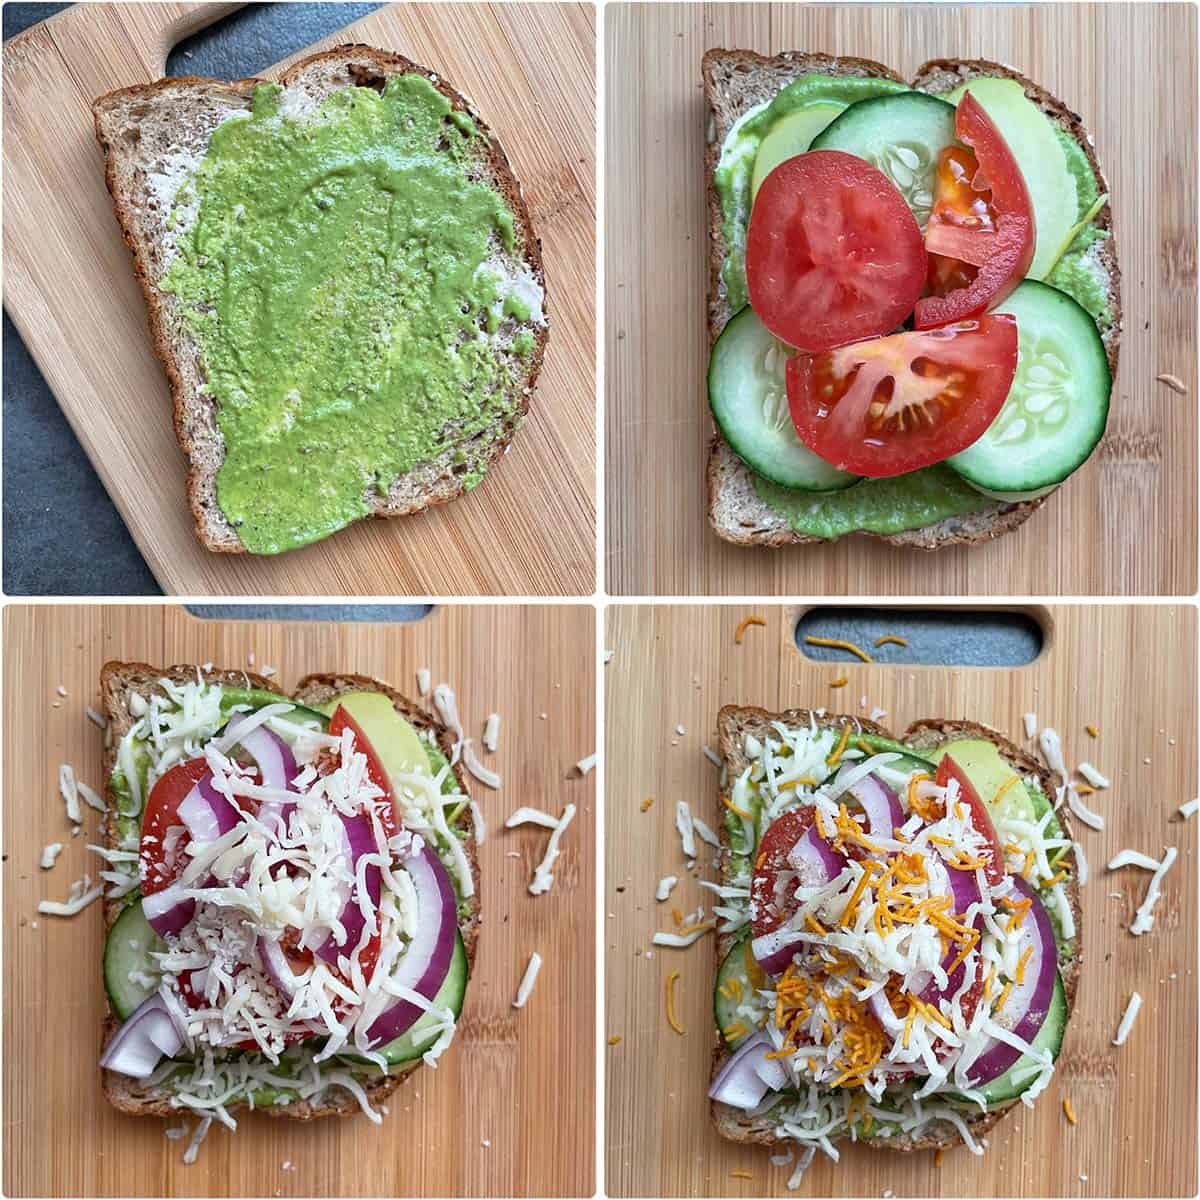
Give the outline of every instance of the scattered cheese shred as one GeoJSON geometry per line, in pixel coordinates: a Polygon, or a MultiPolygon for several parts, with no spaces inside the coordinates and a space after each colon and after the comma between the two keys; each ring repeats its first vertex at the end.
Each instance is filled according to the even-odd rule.
{"type": "Polygon", "coordinates": [[[683,1036],[685,1032],[678,1022],[675,1012],[675,985],[679,977],[679,972],[670,972],[665,981],[665,999],[666,1017],[669,1025],[678,1035],[683,1036]]]}
{"type": "Polygon", "coordinates": [[[735,633],[735,643],[739,645],[743,644],[744,637],[746,632],[750,627],[755,626],[765,627],[767,623],[764,618],[754,616],[750,616],[743,619],[739,624],[735,633]]]}
{"type": "Polygon", "coordinates": [[[66,902],[43,901],[38,904],[38,913],[63,917],[73,917],[91,904],[103,894],[104,885],[101,884],[76,896],[66,902]]]}
{"type": "Polygon", "coordinates": [[[671,948],[683,949],[691,946],[716,926],[711,922],[692,927],[686,934],[678,934],[658,932],[654,934],[652,940],[653,944],[671,948]]]}
{"type": "Polygon", "coordinates": [[[48,870],[52,868],[63,848],[63,843],[55,842],[47,845],[43,849],[39,863],[40,868],[44,870],[48,870]]]}
{"type": "Polygon", "coordinates": [[[500,717],[498,713],[492,712],[486,719],[482,739],[483,744],[488,751],[494,753],[497,749],[500,724],[500,717]]]}
{"type": "Polygon", "coordinates": [[[895,645],[903,647],[907,647],[909,644],[907,639],[901,636],[895,635],[886,635],[877,639],[874,643],[874,648],[880,648],[885,645],[895,645]]]}
{"type": "Polygon", "coordinates": [[[741,1169],[730,1170],[730,1177],[738,1179],[749,1180],[753,1179],[751,1172],[741,1169]]]}
{"type": "Polygon", "coordinates": [[[1126,849],[1119,852],[1107,863],[1107,870],[1112,871],[1128,866],[1135,866],[1150,871],[1155,871],[1160,867],[1160,862],[1138,851],[1126,849]]]}
{"type": "Polygon", "coordinates": [[[1111,787],[1111,781],[1092,765],[1085,761],[1079,764],[1077,768],[1079,774],[1090,784],[1095,788],[1103,790],[1111,787]]]}
{"type": "Polygon", "coordinates": [[[466,739],[462,745],[462,761],[468,772],[483,785],[493,790],[498,790],[502,785],[502,780],[500,775],[484,765],[478,758],[474,751],[472,739],[466,739]]]}
{"type": "Polygon", "coordinates": [[[1064,1115],[1069,1124],[1073,1126],[1078,1125],[1078,1120],[1069,1097],[1064,1097],[1062,1101],[1062,1107],[1064,1115]]]}
{"type": "Polygon", "coordinates": [[[551,834],[543,859],[536,869],[528,890],[532,895],[539,895],[549,891],[554,882],[553,867],[560,853],[559,844],[563,835],[576,813],[576,805],[568,804],[551,834]]]}
{"type": "Polygon", "coordinates": [[[647,797],[641,802],[640,809],[642,813],[648,812],[656,798],[652,795],[647,797]]]}
{"type": "Polygon", "coordinates": [[[1112,1043],[1115,1046],[1124,1046],[1142,1005],[1142,996],[1135,990],[1131,995],[1125,1010],[1122,1016],[1112,1043]]]}
{"type": "Polygon", "coordinates": [[[690,807],[686,801],[681,800],[676,803],[676,815],[675,820],[676,828],[680,836],[682,850],[688,861],[697,858],[693,821],[690,807]]]}
{"type": "Polygon", "coordinates": [[[619,1035],[614,1035],[608,1039],[608,1044],[610,1047],[614,1047],[622,1042],[622,1037],[619,1035]]]}
{"type": "Polygon", "coordinates": [[[1200,797],[1187,802],[1179,806],[1178,811],[1183,819],[1188,819],[1195,815],[1200,807],[1200,797]]]}
{"type": "Polygon", "coordinates": [[[598,755],[594,753],[578,761],[575,765],[575,767],[581,777],[587,775],[595,767],[598,760],[598,755]]]}
{"type": "Polygon", "coordinates": [[[550,814],[538,809],[523,806],[514,811],[505,821],[505,828],[511,829],[526,824],[535,824],[547,828],[553,829],[557,828],[558,820],[550,814]]]}
{"type": "Polygon", "coordinates": [[[805,639],[806,644],[819,647],[843,650],[855,656],[865,663],[869,663],[873,661],[870,655],[855,644],[845,640],[817,637],[809,635],[805,639]]]}
{"type": "Polygon", "coordinates": [[[1093,724],[1086,724],[1085,729],[1089,736],[1094,739],[1099,737],[1099,729],[1093,724]]]}
{"type": "Polygon", "coordinates": [[[1027,739],[1032,739],[1035,735],[1037,731],[1037,717],[1035,713],[1031,712],[1026,712],[1023,717],[1024,732],[1027,739]]]}
{"type": "Polygon", "coordinates": [[[1139,907],[1129,931],[1135,936],[1140,936],[1152,929],[1154,922],[1153,911],[1160,897],[1162,881],[1177,857],[1177,848],[1170,847],[1165,850],[1163,858],[1151,878],[1145,898],[1139,907]]]}
{"type": "Polygon", "coordinates": [[[539,953],[535,951],[531,955],[520,983],[512,1007],[520,1009],[525,1006],[532,993],[542,966],[543,961],[539,953]]]}
{"type": "Polygon", "coordinates": [[[82,813],[80,807],[78,789],[73,769],[70,764],[62,763],[59,768],[59,791],[64,801],[68,820],[74,824],[80,824],[82,820],[82,813]]]}
{"type": "Polygon", "coordinates": [[[667,900],[678,881],[677,876],[668,876],[661,878],[657,886],[655,895],[657,901],[662,902],[667,900]]]}

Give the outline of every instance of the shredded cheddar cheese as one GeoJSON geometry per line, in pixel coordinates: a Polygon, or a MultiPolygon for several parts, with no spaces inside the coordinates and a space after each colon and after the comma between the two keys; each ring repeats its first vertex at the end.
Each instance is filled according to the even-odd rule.
{"type": "Polygon", "coordinates": [[[1078,1125],[1078,1120],[1069,1097],[1064,1097],[1062,1103],[1062,1107],[1064,1115],[1069,1124],[1073,1126],[1078,1125]]]}
{"type": "Polygon", "coordinates": [[[611,1048],[621,1043],[622,1039],[621,1035],[614,1035],[608,1039],[608,1044],[611,1048]]]}
{"type": "Polygon", "coordinates": [[[1099,730],[1094,724],[1087,724],[1085,727],[1086,732],[1094,739],[1099,737],[1099,730]]]}
{"type": "Polygon", "coordinates": [[[722,804],[730,811],[739,817],[745,820],[752,820],[751,815],[735,805],[729,797],[721,796],[722,804]]]}
{"type": "Polygon", "coordinates": [[[756,626],[765,627],[766,623],[765,619],[757,616],[748,616],[741,621],[738,626],[735,633],[735,643],[739,645],[743,644],[744,637],[747,630],[751,627],[756,626]]]}
{"type": "Polygon", "coordinates": [[[896,635],[886,635],[877,639],[874,643],[874,648],[881,648],[882,646],[891,644],[903,647],[907,647],[909,644],[906,638],[896,635]]]}
{"type": "Polygon", "coordinates": [[[843,728],[841,737],[836,747],[827,760],[828,765],[831,767],[837,765],[845,751],[849,740],[850,732],[850,725],[847,723],[843,728]]]}
{"type": "Polygon", "coordinates": [[[641,802],[640,809],[643,814],[649,810],[655,802],[655,797],[653,795],[647,797],[641,802]]]}
{"type": "Polygon", "coordinates": [[[853,643],[844,640],[810,636],[806,636],[805,641],[807,645],[826,648],[843,650],[855,656],[865,663],[869,663],[873,661],[869,654],[853,643]]]}
{"type": "Polygon", "coordinates": [[[840,676],[830,682],[829,687],[835,689],[845,687],[848,682],[848,677],[844,676],[840,676]]]}
{"type": "Polygon", "coordinates": [[[670,972],[665,981],[665,1004],[667,1021],[672,1030],[682,1037],[686,1033],[678,1022],[675,1012],[675,997],[674,992],[675,984],[679,977],[679,972],[670,972]]]}

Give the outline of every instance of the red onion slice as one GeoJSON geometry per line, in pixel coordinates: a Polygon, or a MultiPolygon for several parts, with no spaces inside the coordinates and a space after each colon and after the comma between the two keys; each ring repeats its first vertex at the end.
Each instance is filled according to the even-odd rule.
{"type": "MultiPolygon", "coordinates": [[[[788,863],[796,873],[796,886],[817,887],[827,884],[837,877],[845,866],[845,860],[833,850],[813,825],[797,841],[788,853],[788,863]]],[[[783,927],[771,933],[757,937],[752,941],[752,953],[767,975],[777,976],[782,974],[793,960],[799,939],[795,931],[783,927]]]]}
{"type": "MultiPolygon", "coordinates": [[[[953,996],[961,987],[966,971],[965,960],[951,971],[951,967],[961,952],[961,945],[952,943],[942,960],[941,968],[949,974],[946,987],[940,988],[931,972],[928,982],[919,986],[915,982],[913,988],[921,1000],[936,1007],[942,998],[953,996]]],[[[980,903],[981,895],[975,871],[963,871],[947,868],[950,889],[953,900],[955,914],[964,915],[972,905],[980,903]]],[[[981,931],[983,926],[982,914],[977,914],[972,923],[976,931],[981,931]]]]}
{"type": "Polygon", "coordinates": [[[279,941],[264,934],[260,934],[256,943],[260,959],[264,972],[283,997],[290,1002],[295,997],[300,985],[290,966],[279,941]]]}
{"type": "Polygon", "coordinates": [[[160,891],[142,897],[143,916],[159,936],[164,938],[178,935],[195,916],[196,900],[183,895],[184,889],[182,885],[175,883],[160,891]]]}
{"type": "Polygon", "coordinates": [[[205,773],[181,803],[178,812],[193,842],[203,843],[214,841],[235,827],[241,819],[237,810],[227,797],[217,791],[213,785],[211,773],[205,773]]]}
{"type": "MultiPolygon", "coordinates": [[[[278,735],[260,723],[237,742],[257,764],[263,786],[279,790],[294,790],[292,786],[299,770],[290,746],[278,735]]],[[[287,832],[295,805],[276,801],[265,801],[259,808],[258,819],[269,828],[277,820],[276,828],[281,836],[287,832]]],[[[245,725],[251,714],[240,714],[230,720],[226,728],[227,734],[236,737],[239,729],[245,725]]]]}
{"type": "Polygon", "coordinates": [[[895,792],[875,775],[867,775],[856,782],[848,789],[849,793],[861,806],[867,818],[869,835],[892,839],[895,830],[903,825],[905,820],[902,808],[895,792]]]}
{"type": "MultiPolygon", "coordinates": [[[[997,1017],[997,1023],[1009,1028],[1016,1037],[1028,1043],[1033,1043],[1044,1022],[1052,1000],[1057,969],[1057,949],[1051,922],[1034,888],[1020,876],[1012,876],[1015,889],[1034,902],[1022,925],[1018,950],[1021,955],[1032,945],[1033,950],[1025,968],[1023,984],[1014,982],[1002,1013],[997,1017]]],[[[1022,1054],[1017,1048],[993,1038],[968,1070],[974,1086],[982,1086],[996,1079],[1011,1067],[1022,1054]]]]}
{"type": "MultiPolygon", "coordinates": [[[[391,976],[392,983],[412,989],[432,1002],[446,978],[454,950],[457,933],[457,908],[453,886],[444,866],[427,843],[418,855],[411,856],[404,864],[412,879],[417,898],[418,912],[417,931],[391,976]]],[[[400,1000],[377,1018],[368,1031],[367,1042],[369,1048],[388,1043],[408,1031],[425,1011],[410,1001],[400,1000]]]]}
{"type": "MultiPolygon", "coordinates": [[[[745,1041],[725,1064],[712,1083],[708,1094],[710,1099],[747,1111],[754,1109],[771,1089],[760,1068],[764,1062],[769,1063],[763,1056],[774,1049],[772,1041],[763,1033],[759,1032],[745,1041]]],[[[786,1081],[786,1073],[780,1065],[779,1070],[786,1081]]]]}
{"type": "MultiPolygon", "coordinates": [[[[355,882],[350,886],[339,919],[346,933],[345,941],[339,946],[332,933],[314,952],[332,966],[336,966],[340,957],[349,957],[359,944],[366,922],[360,903],[357,882],[357,868],[360,857],[377,852],[372,822],[368,817],[360,815],[351,817],[343,815],[342,820],[346,838],[350,872],[355,876],[355,882]]],[[[365,876],[367,892],[372,910],[377,911],[381,902],[382,882],[380,867],[371,863],[366,867],[365,876]]]]}
{"type": "Polygon", "coordinates": [[[163,1057],[171,1057],[181,1049],[183,1040],[160,995],[156,993],[141,1004],[119,1028],[105,1049],[99,1063],[102,1067],[133,1078],[145,1078],[151,1075],[163,1057]]]}

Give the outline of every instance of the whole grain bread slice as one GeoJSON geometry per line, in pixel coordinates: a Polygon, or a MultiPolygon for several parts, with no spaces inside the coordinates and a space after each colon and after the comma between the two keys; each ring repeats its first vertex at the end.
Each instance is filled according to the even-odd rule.
{"type": "MultiPolygon", "coordinates": [[[[708,281],[707,325],[710,348],[732,316],[721,274],[727,251],[714,174],[723,141],[736,120],[753,106],[768,101],[790,82],[807,73],[905,80],[885,65],[868,60],[799,52],[766,57],[749,51],[712,49],[702,59],[702,75],[709,116],[706,152],[708,281]]],[[[709,520],[718,537],[735,544],[775,547],[816,543],[826,540],[797,532],[756,493],[753,473],[731,449],[717,430],[710,439],[706,470],[709,520]]],[[[930,61],[920,68],[910,86],[935,95],[947,93],[969,79],[992,76],[1020,81],[1028,97],[1057,127],[1067,132],[1084,150],[1102,194],[1108,191],[1091,139],[1079,116],[1041,87],[1006,65],[980,60],[941,60],[930,61]]],[[[1017,503],[992,502],[969,514],[949,517],[925,527],[893,534],[858,533],[898,546],[931,551],[950,545],[981,545],[1018,528],[1050,495],[1017,503]]],[[[1115,379],[1122,322],[1120,274],[1110,212],[1106,206],[1094,223],[1108,235],[1091,252],[1097,266],[1107,276],[1112,322],[1102,333],[1111,371],[1115,379]]]]}
{"type": "MultiPolygon", "coordinates": [[[[188,76],[113,91],[93,101],[96,136],[105,157],[105,176],[121,231],[146,300],[152,343],[171,385],[176,436],[188,463],[187,492],[199,539],[213,552],[245,553],[247,549],[217,503],[216,478],[225,457],[225,442],[217,423],[217,403],[205,391],[205,364],[176,298],[158,286],[174,255],[179,231],[167,224],[180,186],[203,159],[215,127],[229,117],[249,112],[254,89],[268,80],[253,78],[230,83],[188,76]]],[[[508,269],[528,271],[545,293],[546,284],[540,244],[520,188],[501,145],[470,101],[435,73],[401,55],[362,45],[343,45],[299,60],[278,79],[301,111],[318,104],[335,91],[356,86],[381,89],[391,75],[421,74],[450,101],[454,112],[469,114],[481,136],[470,176],[499,194],[515,218],[515,249],[499,254],[508,269]]],[[[534,342],[526,357],[499,351],[510,411],[480,435],[457,438],[438,457],[397,478],[381,496],[372,482],[364,482],[364,497],[372,517],[405,516],[454,499],[466,491],[466,481],[487,471],[507,448],[525,416],[544,359],[549,321],[518,322],[508,317],[501,328],[527,328],[534,342]]]]}
{"type": "MultiPolygon", "coordinates": [[[[120,742],[136,719],[129,704],[133,695],[165,694],[160,682],[164,677],[179,685],[196,680],[228,686],[265,690],[310,706],[350,691],[374,691],[388,696],[398,712],[418,730],[430,733],[449,760],[453,755],[453,736],[441,722],[387,685],[367,676],[320,674],[306,676],[289,698],[274,681],[252,672],[185,665],[157,668],[144,663],[111,661],[103,666],[100,677],[101,702],[107,720],[104,762],[107,808],[101,822],[102,843],[108,850],[117,847],[116,822],[117,798],[110,785],[120,742]]],[[[133,1116],[177,1117],[181,1110],[134,1079],[101,1069],[102,1085],[106,1098],[116,1109],[133,1116]]],[[[330,1089],[321,1101],[307,1100],[261,1109],[270,1116],[306,1121],[328,1116],[349,1116],[361,1111],[357,1101],[343,1089],[330,1089]]],[[[468,917],[460,922],[468,963],[468,978],[473,969],[481,923],[478,856],[467,813],[460,815],[466,837],[464,844],[476,886],[468,917]]],[[[388,1075],[363,1080],[363,1087],[373,1107],[378,1108],[422,1062],[418,1058],[388,1075]]],[[[106,998],[101,1043],[105,1047],[121,1024],[106,998]]],[[[110,929],[126,902],[106,899],[104,911],[105,929],[110,929]]],[[[467,780],[460,763],[451,766],[460,791],[467,793],[467,780]]]]}
{"type": "MultiPolygon", "coordinates": [[[[1043,794],[1053,801],[1056,784],[1044,766],[1001,734],[981,724],[963,720],[927,719],[913,723],[900,738],[875,722],[854,716],[795,709],[775,714],[758,707],[725,706],[718,713],[718,752],[725,765],[721,786],[721,808],[729,799],[733,781],[751,764],[744,745],[748,733],[763,741],[775,722],[790,727],[813,724],[820,728],[842,730],[848,722],[853,734],[864,732],[901,741],[918,753],[931,752],[950,741],[975,737],[993,742],[1007,762],[1023,777],[1032,777],[1043,794]]],[[[771,1146],[779,1141],[769,1113],[756,1118],[713,1100],[709,1110],[718,1135],[733,1142],[771,1146]]],[[[860,1140],[869,1147],[903,1152],[947,1148],[960,1144],[960,1134],[945,1122],[934,1124],[923,1136],[867,1137],[860,1140]]],[[[1074,849],[1066,853],[1072,869],[1068,893],[1077,929],[1072,960],[1060,964],[1070,1019],[1082,966],[1080,933],[1082,926],[1074,849]]],[[[974,1138],[983,1137],[1013,1106],[996,1111],[971,1115],[964,1118],[974,1138]]],[[[730,1055],[719,1030],[715,1030],[710,1079],[715,1077],[730,1055]]],[[[722,883],[729,883],[730,844],[723,820],[717,824],[721,841],[722,883]]],[[[715,971],[736,940],[735,934],[722,934],[716,941],[715,971]]],[[[1066,836],[1073,838],[1069,814],[1061,809],[1057,815],[1066,836]]]]}

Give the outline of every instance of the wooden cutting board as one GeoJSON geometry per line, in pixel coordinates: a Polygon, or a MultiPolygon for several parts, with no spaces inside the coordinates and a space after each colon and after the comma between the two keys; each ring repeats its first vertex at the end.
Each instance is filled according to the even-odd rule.
{"type": "Polygon", "coordinates": [[[637,595],[1041,595],[1045,594],[1192,595],[1196,586],[1196,10],[1191,5],[1148,4],[868,5],[755,4],[611,5],[606,13],[606,57],[611,85],[607,90],[606,327],[606,521],[610,592],[637,595]],[[766,54],[797,48],[874,59],[910,78],[927,59],[987,58],[1012,64],[1082,115],[1110,184],[1122,271],[1125,327],[1107,434],[1092,460],[1018,531],[986,546],[921,554],[862,538],[777,551],[736,547],[718,540],[707,522],[705,468],[712,423],[706,403],[706,205],[703,163],[706,116],[700,78],[701,57],[711,47],[753,49],[766,54]],[[1155,378],[1173,373],[1188,389],[1181,396],[1155,378]]]}
{"type": "MultiPolygon", "coordinates": [[[[1197,909],[1196,819],[1184,824],[1174,810],[1196,795],[1196,613],[1192,607],[1057,607],[1042,616],[1050,633],[1039,661],[1020,669],[907,667],[903,649],[881,651],[894,665],[813,662],[799,653],[793,641],[795,612],[738,606],[718,608],[615,608],[608,610],[607,723],[605,946],[607,963],[605,1033],[623,1040],[607,1051],[607,1191],[614,1196],[785,1196],[789,1169],[768,1166],[769,1151],[722,1141],[711,1127],[706,1099],[712,1044],[713,942],[707,938],[684,952],[651,946],[653,932],[673,927],[668,904],[655,904],[656,881],[671,873],[681,877],[671,901],[685,913],[712,899],[686,872],[674,823],[675,801],[685,799],[712,827],[718,823],[717,772],[701,752],[715,741],[716,712],[723,704],[826,708],[864,714],[879,705],[898,734],[917,718],[937,716],[979,720],[1023,741],[1022,714],[1029,711],[1059,731],[1068,763],[1088,759],[1113,779],[1113,789],[1089,798],[1108,822],[1104,832],[1080,831],[1093,876],[1084,889],[1083,974],[1058,1073],[1032,1111],[1021,1106],[997,1126],[982,1160],[959,1148],[937,1168],[929,1151],[906,1157],[844,1144],[837,1166],[818,1155],[798,1196],[928,1196],[1182,1196],[1196,1193],[1197,909]],[[1136,939],[1127,932],[1148,877],[1134,868],[1107,874],[1103,865],[1122,847],[1159,855],[1172,844],[1180,857],[1166,878],[1153,932],[1136,939]],[[1120,1050],[1110,1044],[1132,989],[1146,1001],[1128,1043],[1120,1050]],[[664,1012],[664,982],[677,970],[677,1012],[686,1036],[671,1032],[664,1012]],[[765,616],[767,628],[749,628],[740,647],[733,640],[740,620],[750,614],[765,616]],[[1060,1104],[1069,1096],[1080,1121],[1068,1126],[1060,1104]],[[1084,731],[1088,722],[1099,727],[1098,741],[1084,731]],[[644,815],[639,805],[652,794],[656,801],[644,815]],[[830,689],[837,676],[849,677],[843,689],[830,689]]],[[[715,878],[706,849],[698,877],[715,878]]],[[[894,633],[904,633],[904,614],[897,610],[894,633]]]]}
{"type": "MultiPolygon", "coordinates": [[[[363,522],[312,547],[269,559],[211,554],[197,540],[184,491],[185,469],[173,432],[168,385],[151,348],[144,303],[106,191],[89,103],[105,91],[158,79],[175,42],[236,8],[236,4],[79,4],[14,38],[4,46],[5,305],[164,591],[187,595],[591,594],[594,576],[594,13],[589,4],[397,5],[377,12],[293,57],[350,41],[400,52],[438,71],[472,98],[505,147],[543,242],[553,334],[527,426],[481,488],[453,503],[407,519],[363,522]]],[[[275,78],[287,62],[259,73],[275,78]]]]}
{"type": "Polygon", "coordinates": [[[594,616],[587,607],[448,607],[412,625],[200,621],[172,607],[7,607],[4,616],[5,747],[9,748],[4,791],[4,1192],[12,1196],[582,1196],[593,1194],[593,1097],[595,1045],[593,776],[581,779],[571,765],[595,749],[594,616]],[[70,920],[37,915],[39,900],[65,897],[71,882],[98,866],[84,846],[96,836],[95,819],[73,840],[56,789],[59,763],[72,763],[81,779],[100,789],[102,736],[83,711],[98,704],[98,669],[109,658],[248,666],[250,653],[287,688],[308,672],[335,670],[371,674],[415,696],[415,671],[425,666],[456,689],[463,726],[476,738],[491,710],[503,717],[495,766],[505,781],[499,793],[471,784],[492,833],[481,850],[483,932],[458,1038],[435,1071],[422,1068],[395,1093],[380,1128],[361,1117],[302,1123],[241,1114],[236,1134],[214,1126],[195,1166],[181,1165],[183,1145],[163,1138],[164,1121],[121,1116],[103,1100],[96,1063],[103,1001],[100,968],[103,923],[97,906],[70,920]],[[559,813],[569,801],[578,806],[549,895],[533,898],[525,890],[549,836],[544,829],[503,830],[504,817],[521,804],[559,813]],[[526,1009],[510,1006],[529,956],[536,949],[546,962],[526,1009]],[[42,847],[55,840],[67,846],[52,872],[37,868],[42,847]]]}

